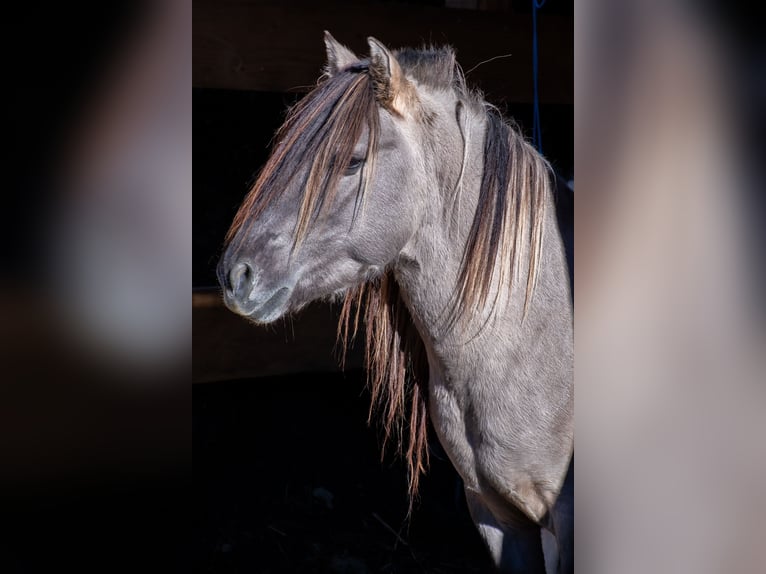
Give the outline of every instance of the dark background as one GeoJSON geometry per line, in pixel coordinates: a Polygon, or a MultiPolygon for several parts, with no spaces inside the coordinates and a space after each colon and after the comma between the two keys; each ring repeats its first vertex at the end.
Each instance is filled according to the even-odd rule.
{"type": "Polygon", "coordinates": [[[195,517],[197,529],[194,562],[198,571],[305,572],[435,572],[452,573],[492,571],[490,561],[465,510],[460,484],[438,444],[432,445],[430,472],[409,522],[405,518],[407,511],[407,489],[402,464],[389,455],[381,462],[378,436],[366,423],[369,396],[363,390],[364,373],[356,368],[343,374],[313,373],[197,385],[194,394],[195,517]]]}

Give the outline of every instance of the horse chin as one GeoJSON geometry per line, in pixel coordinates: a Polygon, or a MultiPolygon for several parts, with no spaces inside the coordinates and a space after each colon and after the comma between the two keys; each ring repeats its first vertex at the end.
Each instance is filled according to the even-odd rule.
{"type": "Polygon", "coordinates": [[[246,314],[247,318],[256,323],[261,324],[266,324],[274,322],[285,315],[289,310],[289,301],[293,290],[287,287],[282,287],[273,293],[265,302],[246,314]]]}

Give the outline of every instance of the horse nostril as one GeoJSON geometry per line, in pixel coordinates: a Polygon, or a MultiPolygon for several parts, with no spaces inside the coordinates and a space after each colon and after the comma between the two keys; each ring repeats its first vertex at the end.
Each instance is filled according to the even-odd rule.
{"type": "Polygon", "coordinates": [[[254,283],[255,275],[252,267],[247,263],[242,262],[235,265],[230,271],[229,276],[230,287],[233,295],[236,299],[243,300],[248,297],[254,283]]]}

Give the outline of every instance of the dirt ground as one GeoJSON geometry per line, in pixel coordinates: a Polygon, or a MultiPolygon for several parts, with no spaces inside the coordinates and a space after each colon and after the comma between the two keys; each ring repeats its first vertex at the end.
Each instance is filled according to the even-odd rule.
{"type": "Polygon", "coordinates": [[[377,432],[366,425],[368,400],[361,370],[343,374],[303,375],[194,385],[194,511],[195,521],[194,570],[198,572],[248,572],[271,573],[331,572],[341,574],[388,573],[490,573],[492,568],[481,541],[468,516],[459,479],[434,440],[431,446],[431,471],[422,483],[422,493],[409,523],[405,520],[407,508],[406,475],[402,462],[388,455],[381,464],[377,432]]]}

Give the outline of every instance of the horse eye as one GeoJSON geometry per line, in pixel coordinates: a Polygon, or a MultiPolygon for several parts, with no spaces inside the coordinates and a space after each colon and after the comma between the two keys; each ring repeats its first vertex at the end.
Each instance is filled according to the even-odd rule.
{"type": "Polygon", "coordinates": [[[352,158],[349,163],[345,171],[345,175],[348,176],[356,174],[364,162],[364,158],[352,158]]]}

